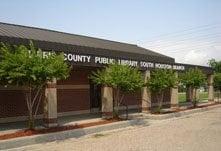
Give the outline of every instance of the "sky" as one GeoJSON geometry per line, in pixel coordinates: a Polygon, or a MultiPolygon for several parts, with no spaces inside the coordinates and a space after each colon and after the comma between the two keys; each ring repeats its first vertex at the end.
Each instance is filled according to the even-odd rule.
{"type": "Polygon", "coordinates": [[[208,59],[214,58],[221,61],[221,0],[108,0],[46,0],[1,0],[0,7],[0,22],[11,23],[44,28],[77,34],[101,38],[117,41],[135,44],[172,57],[175,58],[176,62],[182,63],[202,65],[207,65],[208,59]]]}

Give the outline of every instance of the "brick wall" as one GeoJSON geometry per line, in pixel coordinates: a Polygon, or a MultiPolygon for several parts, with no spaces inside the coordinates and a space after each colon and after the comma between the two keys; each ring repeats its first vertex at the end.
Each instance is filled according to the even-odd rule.
{"type": "MultiPolygon", "coordinates": [[[[71,76],[66,80],[62,80],[57,82],[57,95],[58,103],[57,101],[58,108],[58,112],[78,111],[81,110],[89,110],[90,108],[90,104],[89,81],[88,77],[91,71],[92,70],[86,69],[74,68],[71,72],[71,76]]],[[[12,88],[14,89],[9,89],[1,87],[0,92],[0,118],[12,117],[21,116],[27,116],[28,113],[26,104],[25,100],[24,91],[18,89],[21,89],[17,87],[12,88]]],[[[43,102],[40,103],[38,115],[39,114],[43,113],[43,102]]]]}
{"type": "MultiPolygon", "coordinates": [[[[168,107],[170,106],[170,89],[167,89],[164,94],[163,105],[163,106],[168,107]]],[[[151,99],[152,105],[150,106],[155,107],[157,102],[156,95],[157,94],[152,93],[151,95],[151,99]]]]}
{"type": "Polygon", "coordinates": [[[88,76],[90,75],[91,71],[92,70],[88,69],[73,68],[73,69],[69,78],[65,80],[59,81],[57,83],[57,95],[58,99],[57,101],[58,109],[58,113],[61,112],[75,111],[84,110],[89,110],[90,108],[90,88],[88,76]]]}
{"type": "MultiPolygon", "coordinates": [[[[19,90],[13,90],[7,89],[9,90],[0,90],[0,118],[10,117],[21,116],[27,116],[28,112],[25,99],[24,92],[25,91],[19,90]]],[[[39,111],[38,114],[41,114],[43,111],[43,104],[42,101],[39,107],[39,111]]],[[[36,103],[34,106],[35,109],[36,105],[36,103]]]]}
{"type": "Polygon", "coordinates": [[[126,105],[141,105],[141,92],[139,91],[135,93],[127,94],[125,95],[123,100],[122,103],[126,105]]]}
{"type": "MultiPolygon", "coordinates": [[[[90,110],[90,85],[89,80],[88,78],[91,73],[92,70],[88,68],[76,68],[75,66],[71,72],[71,74],[69,78],[65,80],[63,80],[57,81],[57,105],[58,113],[63,112],[75,111],[86,110],[90,110]]],[[[27,110],[24,94],[22,90],[10,90],[0,89],[0,118],[20,116],[24,116],[28,114],[27,110]]],[[[133,94],[126,94],[124,98],[122,103],[128,105],[141,105],[141,93],[140,91],[133,94]]],[[[165,104],[170,104],[170,91],[169,88],[165,94],[164,101],[165,104]]],[[[152,93],[151,99],[153,104],[156,103],[156,96],[152,93]]],[[[43,113],[43,104],[42,102],[39,108],[39,114],[43,113]]]]}

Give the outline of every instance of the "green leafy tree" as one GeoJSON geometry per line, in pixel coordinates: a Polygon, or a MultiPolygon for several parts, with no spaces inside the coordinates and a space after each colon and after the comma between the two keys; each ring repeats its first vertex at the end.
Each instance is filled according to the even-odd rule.
{"type": "Polygon", "coordinates": [[[214,86],[217,91],[218,89],[221,94],[221,73],[215,73],[214,76],[214,86]]]}
{"type": "MultiPolygon", "coordinates": [[[[192,68],[188,70],[184,73],[180,75],[180,79],[181,83],[185,85],[187,88],[191,88],[191,90],[195,89],[194,100],[193,98],[194,107],[196,107],[197,103],[198,99],[197,101],[196,95],[197,91],[195,91],[205,84],[206,80],[206,76],[205,75],[200,69],[196,68],[192,68]]],[[[192,93],[193,95],[193,92],[192,93]]]]}
{"type": "Polygon", "coordinates": [[[99,84],[108,86],[113,88],[114,92],[114,102],[115,106],[114,111],[115,111],[115,115],[118,116],[118,111],[124,97],[125,93],[131,93],[135,92],[140,89],[144,86],[144,81],[143,81],[141,72],[137,69],[126,65],[122,65],[115,63],[117,64],[112,64],[108,66],[105,69],[101,70],[96,71],[98,72],[93,72],[91,76],[90,77],[95,84],[99,84]]]}
{"type": "Polygon", "coordinates": [[[209,59],[209,64],[213,69],[215,71],[214,78],[214,85],[215,89],[219,91],[221,94],[221,61],[216,61],[215,59],[211,59],[210,61],[209,59]]]}
{"type": "Polygon", "coordinates": [[[151,77],[148,82],[147,85],[152,93],[155,94],[156,94],[156,98],[158,103],[158,112],[160,112],[162,107],[163,99],[165,91],[169,88],[171,88],[175,86],[177,84],[178,80],[175,74],[172,70],[160,69],[156,69],[151,73],[151,77]]]}
{"type": "Polygon", "coordinates": [[[26,88],[24,94],[25,92],[25,97],[26,103],[28,110],[29,124],[29,128],[32,129],[34,128],[34,122],[38,111],[39,105],[41,101],[44,96],[45,88],[46,84],[54,79],[64,79],[68,77],[69,73],[69,69],[68,65],[64,61],[64,55],[62,54],[58,55],[53,53],[43,58],[43,52],[39,49],[35,48],[32,42],[30,42],[30,46],[28,47],[22,45],[16,46],[12,46],[6,45],[2,43],[0,50],[1,55],[0,68],[0,80],[1,84],[6,86],[10,85],[15,86],[21,86],[26,88]]]}
{"type": "Polygon", "coordinates": [[[210,59],[208,64],[213,68],[216,73],[221,73],[221,61],[216,61],[215,59],[211,59],[211,61],[210,59]]]}

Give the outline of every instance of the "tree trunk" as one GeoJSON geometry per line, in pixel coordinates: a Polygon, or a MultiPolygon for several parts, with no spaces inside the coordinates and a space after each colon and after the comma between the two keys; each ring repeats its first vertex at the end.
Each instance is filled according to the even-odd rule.
{"type": "Polygon", "coordinates": [[[188,94],[186,100],[189,102],[193,103],[194,101],[194,88],[191,86],[187,86],[187,92],[186,93],[188,94]]]}
{"type": "Polygon", "coordinates": [[[186,86],[187,88],[186,94],[187,93],[186,95],[187,99],[186,97],[187,102],[192,102],[192,90],[191,86],[186,86]]]}
{"type": "Polygon", "coordinates": [[[119,116],[119,98],[120,92],[119,88],[117,88],[113,91],[115,92],[114,95],[114,117],[118,118],[119,116]]]}
{"type": "Polygon", "coordinates": [[[159,112],[160,114],[162,107],[163,101],[164,91],[160,91],[157,93],[157,97],[158,107],[157,112],[159,112]]]}
{"type": "Polygon", "coordinates": [[[39,86],[41,87],[38,87],[36,93],[30,86],[28,92],[26,92],[26,103],[28,110],[28,128],[30,129],[34,129],[35,127],[35,121],[39,106],[40,102],[41,102],[42,94],[42,90],[43,86],[39,86]],[[32,96],[32,94],[34,91],[34,96],[32,96]],[[37,100],[37,104],[36,102],[37,100]],[[36,103],[36,107],[35,105],[36,103]]]}
{"type": "Polygon", "coordinates": [[[34,129],[34,123],[33,112],[32,101],[32,97],[31,92],[32,94],[32,89],[29,87],[27,92],[25,93],[26,97],[26,103],[28,110],[28,128],[30,129],[34,129]]]}
{"type": "Polygon", "coordinates": [[[119,116],[119,109],[121,104],[124,97],[124,94],[121,94],[121,92],[119,88],[116,88],[114,91],[114,117],[118,118],[119,116]]]}
{"type": "Polygon", "coordinates": [[[219,89],[218,100],[219,101],[220,101],[221,89],[219,89]]]}
{"type": "Polygon", "coordinates": [[[35,128],[35,120],[33,115],[32,114],[32,113],[29,114],[28,127],[31,131],[32,130],[35,128]]]}
{"type": "Polygon", "coordinates": [[[197,105],[197,95],[196,97],[197,93],[197,88],[195,88],[194,91],[194,98],[193,105],[195,109],[197,105]]]}

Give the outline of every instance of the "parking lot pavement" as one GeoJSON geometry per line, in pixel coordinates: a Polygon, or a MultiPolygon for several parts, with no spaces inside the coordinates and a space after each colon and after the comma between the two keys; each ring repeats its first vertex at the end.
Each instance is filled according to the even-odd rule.
{"type": "Polygon", "coordinates": [[[173,119],[159,121],[149,126],[141,127],[136,127],[118,130],[87,136],[80,138],[76,138],[53,142],[34,145],[10,150],[11,151],[19,150],[20,151],[26,151],[30,150],[35,151],[62,151],[66,150],[79,151],[149,151],[199,151],[221,151],[221,108],[217,108],[206,112],[204,112],[190,115],[185,117],[173,119]]]}

